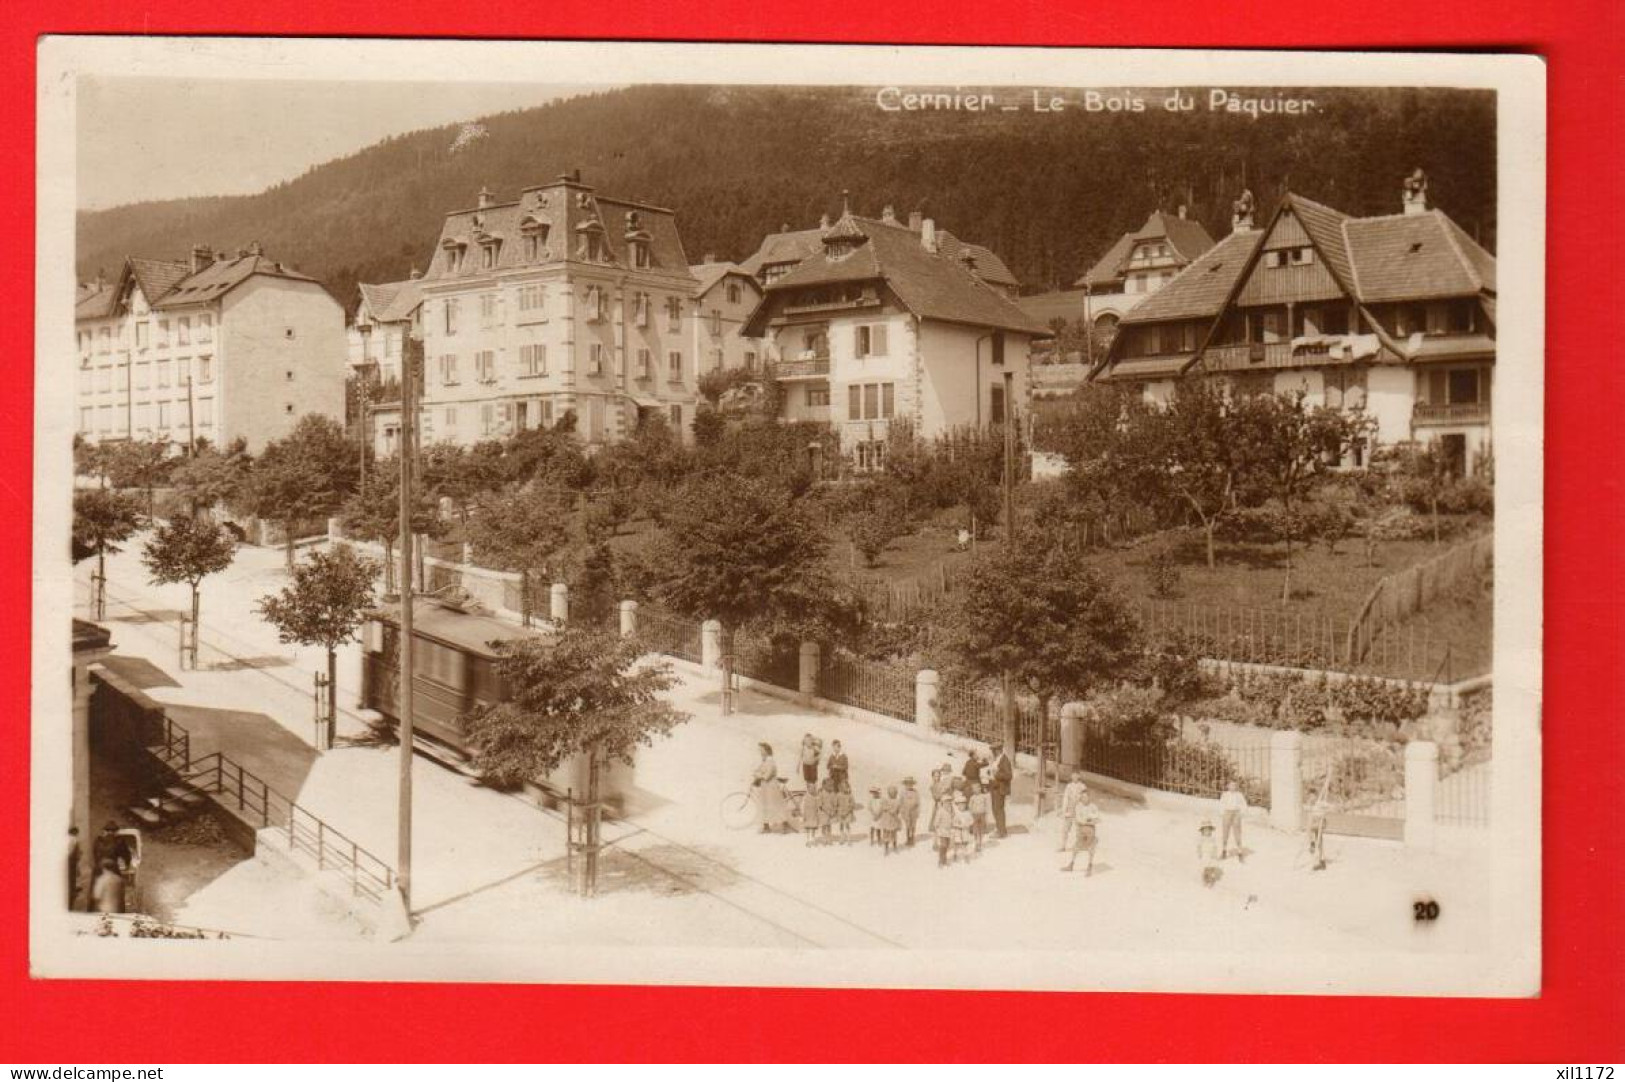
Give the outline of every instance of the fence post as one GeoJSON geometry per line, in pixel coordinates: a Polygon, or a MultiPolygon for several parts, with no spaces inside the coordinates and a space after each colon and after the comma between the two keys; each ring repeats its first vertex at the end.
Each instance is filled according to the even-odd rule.
{"type": "Polygon", "coordinates": [[[638,605],[637,601],[629,599],[621,601],[619,607],[620,633],[622,637],[630,638],[635,636],[637,632],[637,613],[638,605]]]}
{"type": "Polygon", "coordinates": [[[1085,706],[1080,702],[1068,702],[1063,704],[1060,710],[1060,763],[1071,770],[1081,768],[1083,761],[1083,745],[1085,706]]]}
{"type": "Polygon", "coordinates": [[[922,731],[936,731],[940,726],[939,705],[938,700],[940,676],[936,670],[926,669],[917,671],[915,679],[915,722],[922,731]]]}
{"type": "Polygon", "coordinates": [[[798,676],[797,689],[800,694],[808,696],[815,696],[817,692],[817,684],[821,658],[821,651],[818,642],[805,641],[800,644],[798,663],[798,676]]]}
{"type": "Polygon", "coordinates": [[[701,666],[709,671],[716,671],[721,666],[721,622],[712,618],[703,622],[701,628],[701,666]]]}
{"type": "Polygon", "coordinates": [[[1405,807],[1404,844],[1408,847],[1432,849],[1435,839],[1435,793],[1437,781],[1438,746],[1430,741],[1412,741],[1405,746],[1405,807]]]}
{"type": "Polygon", "coordinates": [[[568,586],[563,583],[555,583],[551,585],[550,598],[550,618],[556,623],[564,623],[568,621],[569,609],[569,593],[568,586]]]}
{"type": "Polygon", "coordinates": [[[344,537],[341,518],[334,516],[327,517],[327,538],[330,543],[335,542],[342,541],[344,537]]]}
{"type": "Polygon", "coordinates": [[[1275,828],[1287,832],[1297,832],[1302,826],[1302,733],[1289,730],[1281,730],[1273,733],[1270,742],[1270,821],[1275,828]]]}

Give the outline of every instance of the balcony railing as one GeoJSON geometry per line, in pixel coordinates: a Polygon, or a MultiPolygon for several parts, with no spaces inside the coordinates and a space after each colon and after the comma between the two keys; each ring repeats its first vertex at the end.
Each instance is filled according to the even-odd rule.
{"type": "Polygon", "coordinates": [[[798,379],[827,378],[830,372],[831,363],[828,354],[807,358],[777,361],[770,365],[770,374],[775,380],[798,379]]]}
{"type": "Polygon", "coordinates": [[[1416,403],[1413,413],[1413,424],[1443,424],[1488,423],[1490,419],[1490,407],[1489,403],[1471,403],[1436,404],[1416,403]]]}

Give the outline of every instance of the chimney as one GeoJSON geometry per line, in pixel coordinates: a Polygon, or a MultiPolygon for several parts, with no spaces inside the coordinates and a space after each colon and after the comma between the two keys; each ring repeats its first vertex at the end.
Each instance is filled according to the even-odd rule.
{"type": "Polygon", "coordinates": [[[261,244],[257,239],[249,245],[248,254],[258,257],[263,255],[263,249],[261,244]]]}
{"type": "Polygon", "coordinates": [[[1232,232],[1237,233],[1251,232],[1254,228],[1254,197],[1249,189],[1244,189],[1241,194],[1233,203],[1232,232]]]}
{"type": "Polygon", "coordinates": [[[250,253],[249,249],[245,247],[241,247],[237,250],[237,254],[236,258],[240,259],[247,258],[250,253]]]}
{"type": "Polygon", "coordinates": [[[1428,180],[1424,171],[1417,167],[1410,176],[1404,180],[1402,193],[1404,214],[1409,215],[1422,214],[1428,210],[1427,197],[1428,180]]]}
{"type": "Polygon", "coordinates": [[[580,168],[572,169],[571,180],[578,184],[582,182],[582,176],[580,168]]]}
{"type": "Polygon", "coordinates": [[[883,208],[882,219],[883,223],[894,226],[900,224],[896,215],[894,205],[888,204],[883,208]]]}
{"type": "Polygon", "coordinates": [[[938,244],[934,220],[926,217],[921,224],[921,238],[922,246],[928,251],[934,254],[938,251],[938,244]]]}
{"type": "Polygon", "coordinates": [[[1177,217],[1182,220],[1187,219],[1187,208],[1185,204],[1180,204],[1177,209],[1177,217]]]}
{"type": "Polygon", "coordinates": [[[831,220],[829,214],[827,213],[821,215],[819,226],[820,230],[827,231],[831,226],[831,220]]]}
{"type": "Polygon", "coordinates": [[[706,252],[702,258],[702,262],[707,265],[716,263],[716,257],[714,253],[710,252],[706,252]]]}
{"type": "Polygon", "coordinates": [[[915,232],[919,232],[922,227],[922,213],[917,210],[910,212],[908,220],[908,227],[915,232]]]}
{"type": "Polygon", "coordinates": [[[491,205],[493,201],[491,193],[487,186],[482,186],[478,194],[478,209],[486,209],[491,205]]]}
{"type": "Polygon", "coordinates": [[[413,265],[409,273],[409,280],[418,280],[421,276],[421,271],[413,265]]]}
{"type": "Polygon", "coordinates": [[[195,274],[211,265],[214,260],[211,251],[206,245],[194,245],[191,251],[190,266],[190,273],[195,274]]]}

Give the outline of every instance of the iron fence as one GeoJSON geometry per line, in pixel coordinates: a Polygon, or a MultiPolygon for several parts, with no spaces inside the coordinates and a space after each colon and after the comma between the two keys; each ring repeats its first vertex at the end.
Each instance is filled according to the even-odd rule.
{"type": "Polygon", "coordinates": [[[702,635],[700,622],[670,614],[650,606],[639,606],[637,621],[637,638],[650,652],[667,654],[697,663],[702,661],[702,635]]]}
{"type": "Polygon", "coordinates": [[[911,670],[861,659],[836,656],[823,659],[817,678],[816,693],[822,698],[883,714],[902,721],[911,722],[915,721],[915,673],[911,670]]]}
{"type": "Polygon", "coordinates": [[[1222,743],[1186,739],[1155,731],[1125,732],[1097,720],[1083,725],[1081,763],[1084,770],[1150,788],[1204,798],[1217,798],[1230,782],[1236,782],[1251,806],[1268,807],[1270,802],[1269,747],[1267,740],[1222,743]]]}
{"type": "Polygon", "coordinates": [[[1472,756],[1455,768],[1442,772],[1435,790],[1435,819],[1439,822],[1461,827],[1484,828],[1491,824],[1491,781],[1492,760],[1485,756],[1472,756]]]}
{"type": "Polygon", "coordinates": [[[776,642],[764,637],[736,633],[734,645],[734,671],[737,675],[771,684],[792,691],[799,690],[799,643],[776,642]]]}
{"type": "Polygon", "coordinates": [[[1424,619],[1377,628],[1366,636],[1364,654],[1351,664],[1346,648],[1355,621],[1323,614],[1250,606],[1205,604],[1193,602],[1145,600],[1137,604],[1137,616],[1151,638],[1170,633],[1181,635],[1200,656],[1222,661],[1350,673],[1431,682],[1453,675],[1452,660],[1479,653],[1476,649],[1458,649],[1455,641],[1435,633],[1424,619]]]}
{"type": "MultiPolygon", "coordinates": [[[[1005,708],[1001,691],[995,687],[961,680],[943,679],[938,687],[938,720],[940,729],[992,746],[1003,745],[1005,733],[1005,708]]],[[[1042,737],[1053,730],[1043,725],[1038,703],[1018,696],[1014,704],[1016,719],[1016,751],[1035,754],[1042,737]]]]}

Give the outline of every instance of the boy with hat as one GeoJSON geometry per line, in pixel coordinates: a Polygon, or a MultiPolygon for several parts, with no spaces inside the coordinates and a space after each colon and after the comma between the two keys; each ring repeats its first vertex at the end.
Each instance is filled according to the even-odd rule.
{"type": "Polygon", "coordinates": [[[869,837],[871,846],[881,843],[881,829],[880,825],[881,807],[881,789],[877,786],[871,786],[866,807],[869,817],[869,837]]]}
{"type": "Polygon", "coordinates": [[[968,851],[973,823],[973,818],[968,805],[969,798],[962,791],[954,796],[953,828],[952,826],[954,856],[956,860],[961,861],[968,859],[968,851]]]}

